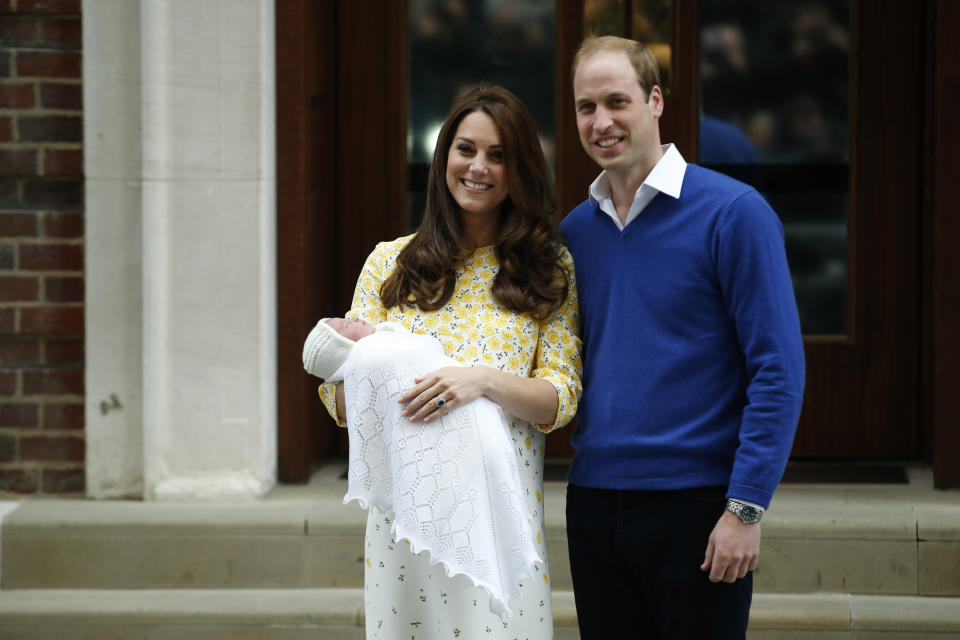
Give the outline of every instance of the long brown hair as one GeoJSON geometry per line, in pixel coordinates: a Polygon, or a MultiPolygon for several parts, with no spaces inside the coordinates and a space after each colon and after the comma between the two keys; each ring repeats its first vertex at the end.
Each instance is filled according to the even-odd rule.
{"type": "Polygon", "coordinates": [[[568,271],[562,263],[555,214],[555,200],[549,173],[532,118],[526,108],[514,94],[499,86],[481,85],[468,92],[455,102],[439,134],[429,174],[425,213],[417,233],[399,254],[395,270],[381,286],[381,301],[386,308],[402,305],[416,306],[425,311],[436,311],[447,304],[454,292],[457,268],[463,265],[466,257],[462,217],[458,206],[446,184],[448,152],[460,123],[468,113],[480,111],[488,115],[498,127],[503,147],[508,195],[501,206],[495,248],[499,269],[492,286],[492,295],[495,301],[514,312],[527,314],[540,321],[548,320],[562,304],[568,293],[568,271]]]}

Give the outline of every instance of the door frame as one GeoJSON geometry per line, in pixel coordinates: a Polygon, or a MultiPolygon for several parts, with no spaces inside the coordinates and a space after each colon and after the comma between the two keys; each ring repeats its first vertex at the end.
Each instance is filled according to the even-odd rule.
{"type": "Polygon", "coordinates": [[[368,3],[351,0],[276,0],[277,83],[278,425],[278,475],[280,482],[306,482],[318,465],[346,450],[346,431],[337,428],[317,397],[318,380],[303,372],[301,353],[306,334],[321,317],[341,316],[349,309],[356,280],[365,259],[378,241],[396,238],[405,232],[406,172],[406,31],[407,1],[379,2],[374,12],[368,3]]]}
{"type": "MultiPolygon", "coordinates": [[[[404,233],[406,99],[406,39],[406,2],[385,3],[388,15],[350,10],[350,1],[315,3],[308,0],[277,0],[278,282],[278,400],[280,480],[287,482],[305,481],[316,466],[342,446],[343,436],[319,405],[315,381],[304,374],[299,358],[303,338],[319,317],[344,313],[360,265],[376,238],[392,238],[404,233]],[[339,183],[341,164],[352,152],[330,144],[346,126],[369,133],[363,138],[381,157],[351,158],[349,172],[382,171],[388,178],[378,197],[350,182],[339,183]],[[376,96],[399,109],[355,108],[372,87],[376,96]],[[365,64],[366,83],[348,83],[351,62],[365,64]]],[[[886,356],[856,348],[857,341],[894,323],[896,333],[917,335],[917,343],[899,366],[916,397],[888,421],[911,425],[914,443],[900,457],[921,457],[933,463],[937,487],[960,486],[960,432],[955,427],[960,408],[960,340],[955,330],[960,318],[960,253],[955,249],[960,223],[951,213],[960,209],[960,189],[950,173],[960,134],[950,113],[960,97],[960,43],[946,27],[960,21],[960,6],[947,0],[922,0],[878,26],[855,8],[854,23],[860,58],[881,60],[883,64],[855,65],[855,130],[865,135],[888,130],[891,122],[923,123],[899,141],[878,141],[852,176],[851,197],[861,199],[853,208],[875,205],[898,232],[879,240],[867,225],[851,224],[851,259],[871,268],[851,270],[850,304],[870,286],[878,287],[865,309],[884,302],[883,283],[893,280],[915,288],[914,302],[893,318],[852,310],[850,336],[844,339],[806,338],[808,367],[852,367],[886,356]],[[916,78],[915,105],[885,107],[880,100],[869,104],[858,98],[891,90],[891,79],[916,78]],[[905,178],[911,186],[896,189],[881,161],[891,153],[902,153],[916,162],[905,178]],[[897,273],[890,255],[910,256],[914,267],[897,273]],[[859,188],[865,184],[880,185],[868,192],[859,188]],[[905,36],[912,44],[895,41],[905,36]]],[[[582,2],[558,0],[557,115],[558,149],[578,149],[561,155],[558,165],[558,199],[564,212],[582,200],[596,169],[579,147],[570,100],[569,64],[582,32],[582,2]]],[[[855,382],[845,387],[811,384],[798,439],[801,449],[805,446],[804,424],[828,417],[819,398],[840,398],[834,405],[845,420],[854,420],[853,405],[867,411],[892,388],[855,382]]],[[[689,29],[696,23],[698,0],[674,0],[674,79],[695,78],[699,42],[689,29]]],[[[674,85],[667,113],[683,115],[663,122],[664,139],[678,142],[695,161],[696,100],[678,101],[676,97],[696,93],[696,81],[684,88],[674,85]]]]}

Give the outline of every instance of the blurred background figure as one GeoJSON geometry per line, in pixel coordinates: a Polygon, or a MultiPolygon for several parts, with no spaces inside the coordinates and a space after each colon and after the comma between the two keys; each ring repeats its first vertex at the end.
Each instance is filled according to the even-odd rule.
{"type": "Polygon", "coordinates": [[[804,334],[842,334],[846,332],[847,268],[847,224],[849,197],[849,119],[850,13],[849,0],[704,0],[701,4],[700,90],[701,110],[698,162],[749,183],[761,191],[782,219],[804,334]]]}

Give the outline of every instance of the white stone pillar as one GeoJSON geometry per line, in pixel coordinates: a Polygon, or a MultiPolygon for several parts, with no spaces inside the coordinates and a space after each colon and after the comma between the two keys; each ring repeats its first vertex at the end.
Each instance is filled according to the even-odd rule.
{"type": "MultiPolygon", "coordinates": [[[[139,33],[139,113],[141,165],[138,182],[141,190],[139,238],[124,237],[123,254],[138,241],[143,259],[136,277],[142,301],[139,328],[142,350],[136,374],[140,374],[143,496],[149,500],[261,496],[274,484],[276,473],[276,276],[274,7],[272,0],[141,0],[134,31],[139,33]]],[[[97,447],[91,448],[88,479],[98,476],[97,447]]],[[[92,387],[88,387],[88,419],[98,410],[92,387]]],[[[126,0],[87,0],[84,6],[84,24],[89,4],[112,5],[126,0]]],[[[88,254],[116,247],[87,245],[88,254]]],[[[98,61],[85,59],[85,74],[93,69],[98,61]]],[[[98,373],[88,368],[88,382],[98,373]]]]}
{"type": "Polygon", "coordinates": [[[143,492],[142,325],[141,266],[141,209],[140,4],[127,0],[84,0],[82,7],[83,51],[85,210],[85,308],[86,482],[88,495],[99,498],[140,497],[143,492]]]}

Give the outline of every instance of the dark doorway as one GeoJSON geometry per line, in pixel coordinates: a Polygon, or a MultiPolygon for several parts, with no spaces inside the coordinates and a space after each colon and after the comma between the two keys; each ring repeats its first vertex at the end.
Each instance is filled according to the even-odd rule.
{"type": "MultiPolygon", "coordinates": [[[[377,3],[375,12],[365,2],[282,0],[277,5],[278,59],[279,346],[280,476],[283,481],[304,481],[323,457],[345,454],[345,441],[318,401],[315,382],[303,373],[299,357],[303,339],[316,319],[345,312],[362,262],[377,241],[397,237],[407,230],[407,2],[377,3]]],[[[870,11],[871,3],[850,0],[848,209],[845,245],[847,265],[841,333],[805,336],[808,370],[804,409],[793,453],[795,458],[849,459],[916,458],[921,456],[920,402],[921,235],[924,212],[924,96],[928,50],[925,32],[929,15],[912,3],[887,3],[882,11],[870,11]]],[[[574,124],[569,69],[572,54],[584,33],[584,1],[556,2],[556,164],[560,206],[565,212],[581,201],[597,171],[580,148],[574,124]]],[[[700,42],[700,1],[673,0],[669,90],[662,139],[675,142],[688,161],[698,161],[700,42]]],[[[548,454],[561,457],[569,454],[569,429],[548,437],[548,454]]]]}

